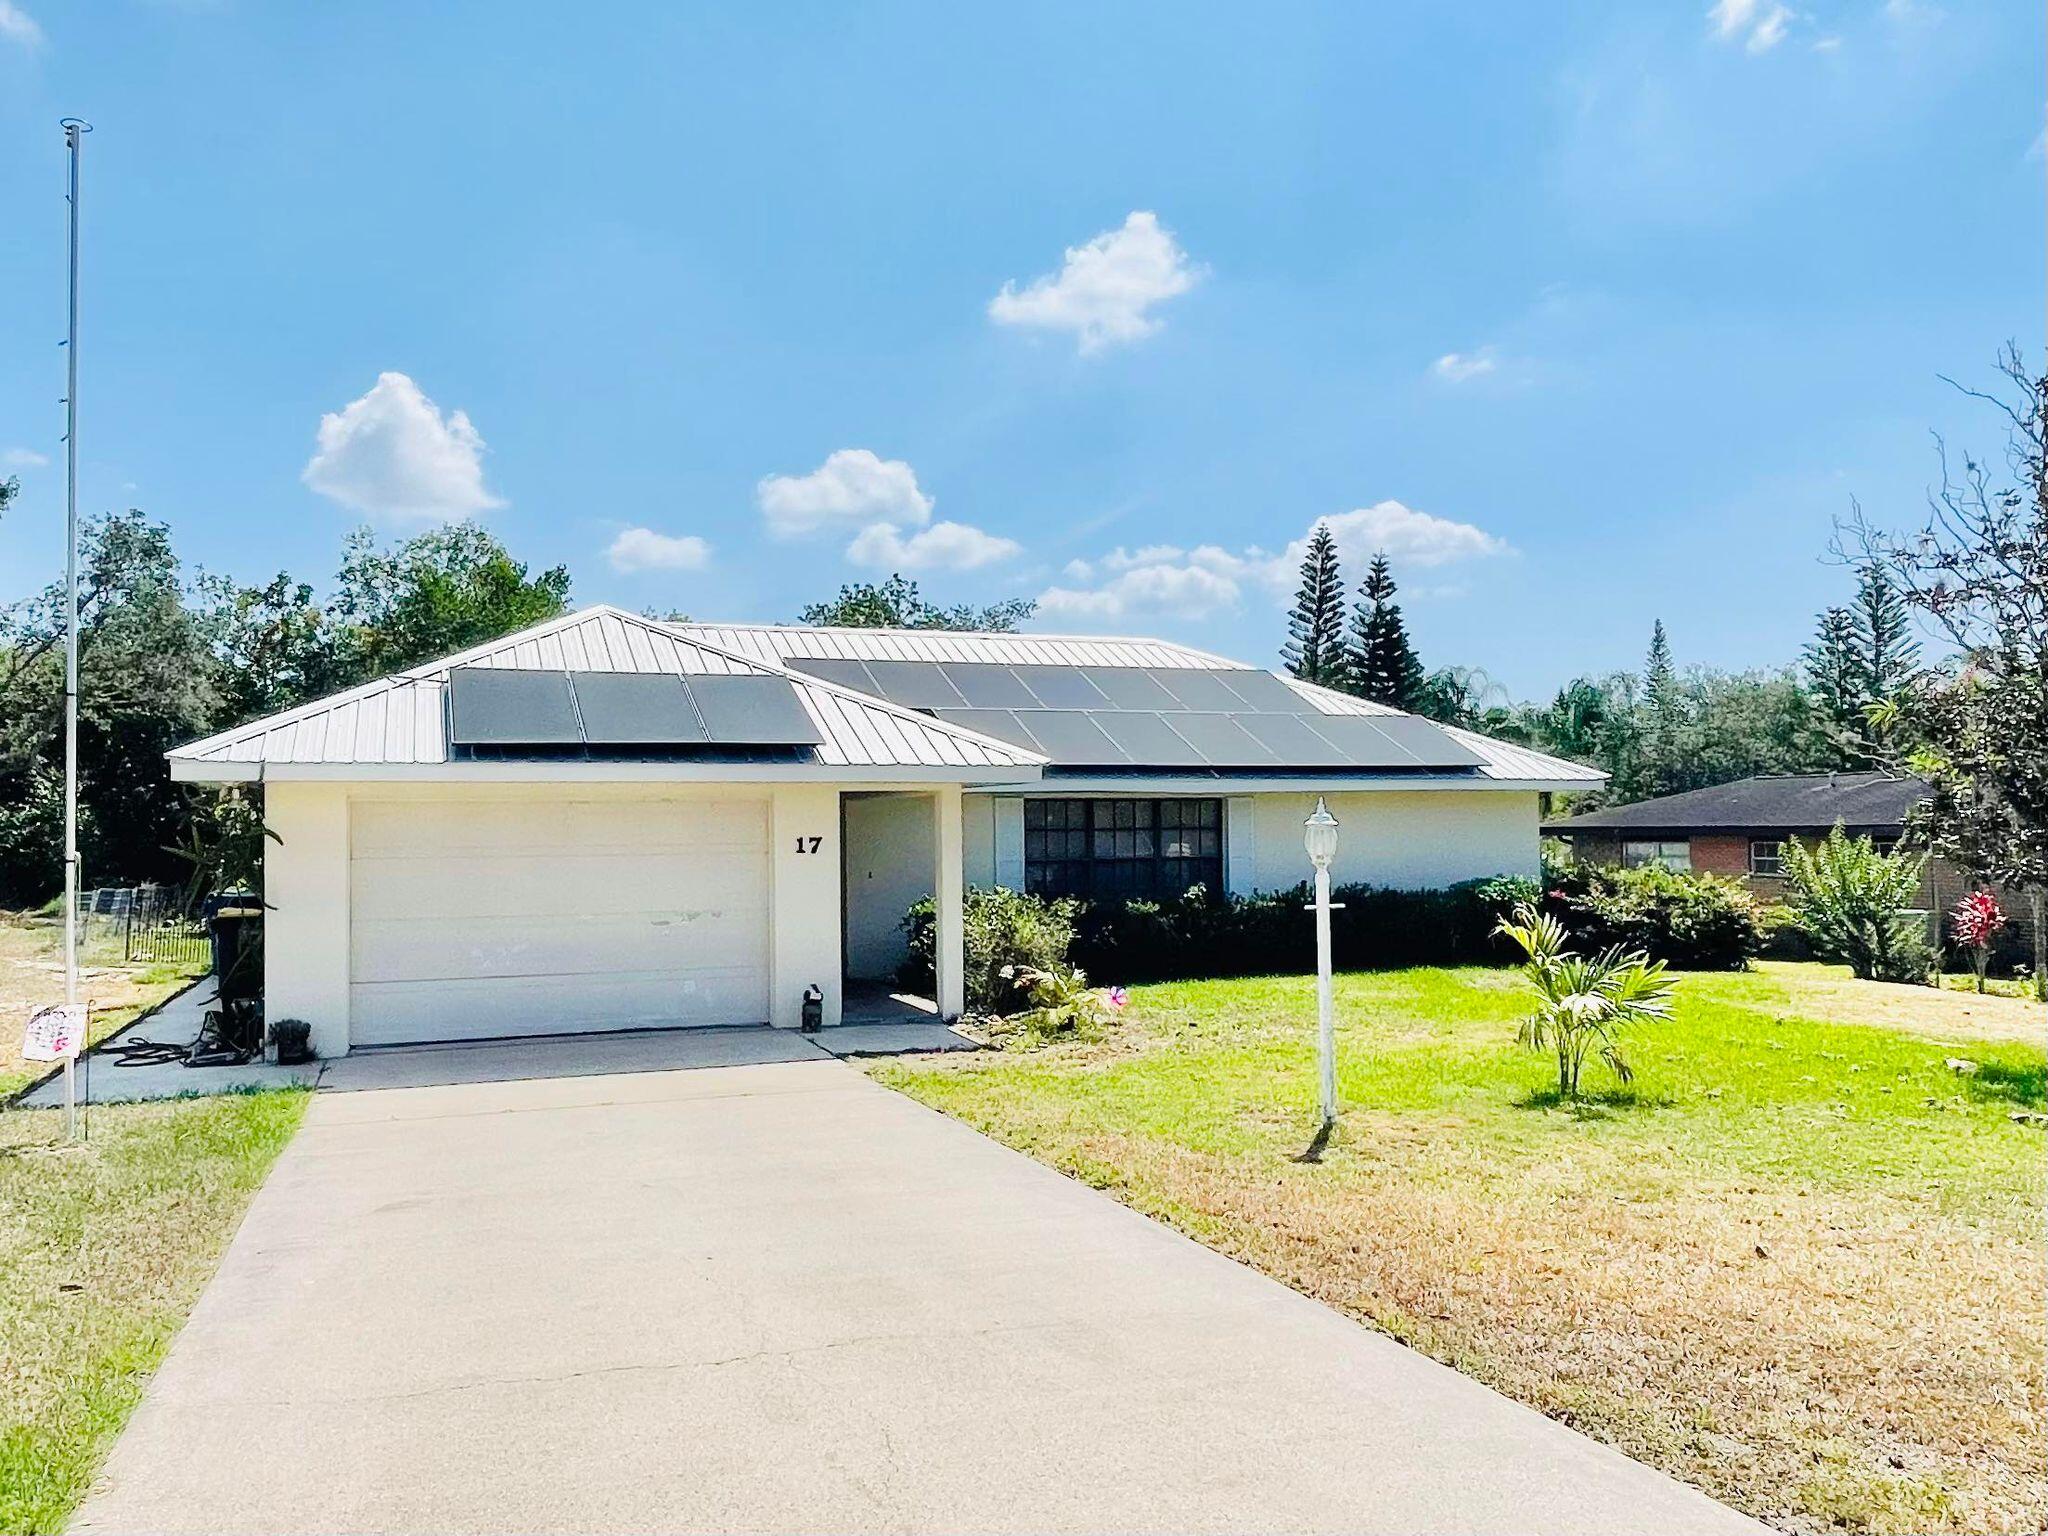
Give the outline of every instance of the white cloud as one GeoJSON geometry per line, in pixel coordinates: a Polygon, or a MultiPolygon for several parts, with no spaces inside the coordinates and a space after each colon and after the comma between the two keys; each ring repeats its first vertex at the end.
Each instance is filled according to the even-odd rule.
{"type": "MultiPolygon", "coordinates": [[[[1277,553],[1253,545],[1236,551],[1209,544],[1188,548],[1162,544],[1133,549],[1117,548],[1094,560],[1070,560],[1063,573],[1069,585],[1052,586],[1038,596],[1042,615],[1111,623],[1132,619],[1160,626],[1178,619],[1196,619],[1239,607],[1249,593],[1282,600],[1294,591],[1312,527],[1277,553]]],[[[1399,573],[1509,553],[1510,545],[1474,525],[1431,515],[1388,500],[1321,519],[1334,533],[1348,578],[1355,583],[1374,554],[1385,551],[1399,573]]],[[[1460,589],[1442,584],[1428,591],[1444,596],[1460,589]]]]}
{"type": "Polygon", "coordinates": [[[1742,37],[1747,53],[1758,54],[1766,52],[1783,41],[1794,15],[1786,5],[1760,0],[1717,0],[1708,13],[1717,36],[1728,43],[1742,37]]]}
{"type": "MultiPolygon", "coordinates": [[[[1472,524],[1435,516],[1391,499],[1321,519],[1330,526],[1348,567],[1356,566],[1360,572],[1373,554],[1384,551],[1397,566],[1435,567],[1470,558],[1479,558],[1508,553],[1510,545],[1472,524]]],[[[1306,551],[1307,535],[1291,543],[1283,557],[1290,586],[1306,551]]]]}
{"type": "Polygon", "coordinates": [[[1089,590],[1052,586],[1038,596],[1038,612],[1041,617],[1118,624],[1134,617],[1155,625],[1182,619],[1198,619],[1239,606],[1240,586],[1234,579],[1199,565],[1185,564],[1144,565],[1124,572],[1103,585],[1089,590]]]}
{"type": "Polygon", "coordinates": [[[0,36],[29,49],[40,47],[45,40],[43,31],[33,18],[10,0],[0,0],[0,36]]]}
{"type": "Polygon", "coordinates": [[[1430,372],[1436,378],[1446,383],[1455,385],[1495,373],[1498,367],[1498,359],[1495,348],[1489,345],[1468,353],[1451,352],[1440,357],[1431,365],[1430,372]]]}
{"type": "Polygon", "coordinates": [[[919,527],[928,522],[934,501],[920,490],[913,468],[902,460],[884,460],[865,448],[835,450],[817,470],[803,475],[768,475],[757,484],[757,501],[772,535],[779,538],[795,537],[827,526],[853,523],[919,527]]]}
{"type": "Polygon", "coordinates": [[[50,463],[48,456],[37,451],[24,447],[12,447],[0,452],[0,467],[29,469],[45,467],[50,463]]]}
{"type": "Polygon", "coordinates": [[[628,574],[651,570],[690,571],[703,569],[709,562],[711,547],[703,538],[692,535],[674,537],[643,527],[630,527],[620,532],[607,549],[607,559],[615,571],[628,574]]]}
{"type": "Polygon", "coordinates": [[[885,522],[873,524],[856,536],[845,551],[851,562],[881,570],[914,572],[935,570],[964,571],[991,565],[1020,553],[1022,546],[1015,541],[958,522],[940,521],[905,538],[895,526],[885,522]]]}
{"type": "Polygon", "coordinates": [[[1133,211],[1120,228],[1104,232],[1082,246],[1066,248],[1060,272],[1037,277],[1021,290],[1008,281],[988,305],[988,315],[999,324],[1074,333],[1081,353],[1090,353],[1110,343],[1134,341],[1157,331],[1163,322],[1148,313],[1153,307],[1191,290],[1201,275],[1174,238],[1150,211],[1133,211]]]}
{"type": "Polygon", "coordinates": [[[482,466],[485,443],[461,409],[444,414],[406,374],[386,371],[366,394],[320,419],[316,451],[302,472],[302,481],[315,492],[356,511],[379,517],[433,521],[467,516],[506,504],[485,489],[482,466]]]}

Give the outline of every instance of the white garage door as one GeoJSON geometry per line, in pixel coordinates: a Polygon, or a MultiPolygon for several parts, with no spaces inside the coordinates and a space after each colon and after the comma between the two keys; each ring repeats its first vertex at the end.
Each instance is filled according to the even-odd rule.
{"type": "Polygon", "coordinates": [[[649,800],[637,801],[356,803],[351,809],[351,1043],[363,1045],[654,1027],[765,1022],[768,1016],[769,921],[768,812],[762,801],[649,800]]]}

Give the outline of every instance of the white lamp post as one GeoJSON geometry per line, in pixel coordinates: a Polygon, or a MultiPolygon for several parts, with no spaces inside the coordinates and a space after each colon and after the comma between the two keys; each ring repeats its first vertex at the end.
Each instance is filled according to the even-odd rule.
{"type": "Polygon", "coordinates": [[[1329,868],[1337,849],[1339,824],[1319,795],[1315,810],[1305,822],[1304,847],[1314,868],[1318,979],[1320,1098],[1322,1125],[1327,1128],[1333,1125],[1337,1114],[1334,1039],[1329,868]]]}

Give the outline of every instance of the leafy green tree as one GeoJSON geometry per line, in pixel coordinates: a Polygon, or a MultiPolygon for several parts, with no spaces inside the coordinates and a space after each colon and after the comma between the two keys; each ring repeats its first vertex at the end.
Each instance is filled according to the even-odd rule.
{"type": "Polygon", "coordinates": [[[433,660],[558,616],[566,610],[571,581],[565,567],[557,566],[533,575],[526,564],[514,560],[497,539],[474,522],[457,522],[426,532],[388,549],[379,546],[371,529],[358,529],[347,539],[331,613],[337,625],[338,675],[349,681],[368,680],[433,660]]]}
{"type": "Polygon", "coordinates": [[[1400,605],[1393,600],[1397,589],[1386,554],[1380,553],[1373,558],[1351,618],[1348,666],[1350,692],[1394,708],[1413,711],[1423,706],[1427,677],[1408,636],[1400,605]]]}
{"type": "Polygon", "coordinates": [[[2016,346],[2007,345],[1997,363],[2005,383],[1995,392],[1963,390],[2000,413],[2006,431],[2005,473],[1966,453],[1956,470],[1940,442],[1941,478],[1922,526],[1901,536],[1873,528],[1857,513],[1841,534],[1865,562],[1882,566],[1910,609],[1949,641],[1955,654],[1942,668],[1914,679],[1901,696],[1872,710],[1876,723],[1896,726],[1908,744],[1905,766],[1929,779],[1933,792],[1908,825],[1918,844],[1958,861],[1980,879],[2026,893],[2031,910],[2037,995],[2048,1001],[2048,722],[2048,377],[2030,370],[2016,346]]]}
{"type": "Polygon", "coordinates": [[[1445,724],[1488,732],[1505,731],[1511,719],[1506,690],[1482,668],[1453,665],[1435,670],[1422,679],[1413,702],[1413,711],[1445,724]]]}
{"type": "Polygon", "coordinates": [[[1295,678],[1335,688],[1344,685],[1347,659],[1343,639],[1344,591],[1336,542],[1326,523],[1319,522],[1311,535],[1300,570],[1300,583],[1288,621],[1289,638],[1282,651],[1283,661],[1295,678]]]}
{"type": "Polygon", "coordinates": [[[1825,839],[1811,846],[1795,839],[1785,842],[1783,852],[1791,910],[1818,953],[1849,965],[1858,978],[1897,982],[1925,981],[1932,961],[1922,918],[1913,911],[1926,858],[1902,850],[1890,855],[1878,853],[1869,837],[1850,838],[1838,822],[1825,839]]]}
{"type": "Polygon", "coordinates": [[[1007,599],[981,609],[964,603],[949,608],[931,604],[922,597],[916,582],[897,572],[881,583],[856,582],[843,585],[835,599],[805,606],[799,618],[806,625],[865,628],[899,628],[1010,633],[1015,631],[1035,613],[1036,603],[1029,599],[1007,599]]]}
{"type": "Polygon", "coordinates": [[[199,584],[205,621],[220,669],[223,727],[285,709],[333,693],[347,682],[339,635],[308,585],[281,572],[265,586],[241,586],[224,578],[204,577],[199,584]]]}
{"type": "MultiPolygon", "coordinates": [[[[204,627],[185,603],[181,576],[166,527],[131,511],[87,520],[80,534],[79,758],[80,842],[83,881],[176,880],[181,871],[167,847],[179,840],[187,799],[169,780],[162,756],[169,748],[208,732],[219,717],[218,671],[204,627]]],[[[0,832],[0,877],[11,900],[32,900],[46,895],[61,838],[46,840],[53,794],[62,802],[65,590],[61,580],[0,616],[0,648],[7,670],[0,677],[0,807],[10,832],[0,832]]]]}

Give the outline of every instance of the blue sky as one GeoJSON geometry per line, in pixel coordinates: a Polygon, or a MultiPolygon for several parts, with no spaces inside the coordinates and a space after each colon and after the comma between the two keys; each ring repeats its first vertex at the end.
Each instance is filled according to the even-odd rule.
{"type": "Polygon", "coordinates": [[[2038,350],[2043,331],[2043,22],[2040,4],[1910,0],[1454,6],[302,5],[252,0],[0,0],[0,473],[20,474],[25,503],[0,529],[0,599],[37,587],[61,562],[62,114],[88,117],[82,502],[167,518],[189,562],[252,580],[284,568],[324,583],[355,522],[402,533],[474,511],[527,560],[570,565],[578,599],[767,620],[895,564],[944,600],[1044,594],[1043,629],[1154,632],[1262,661],[1279,646],[1291,548],[1323,516],[1342,529],[1354,580],[1375,544],[1390,547],[1424,661],[1481,665],[1520,696],[1639,659],[1653,616],[1666,619],[1680,659],[1744,667],[1789,659],[1848,578],[1820,559],[1831,521],[1857,496],[1875,517],[1910,518],[1934,469],[1929,429],[1991,449],[1991,425],[1936,376],[1981,380],[2006,337],[2038,350]]]}

